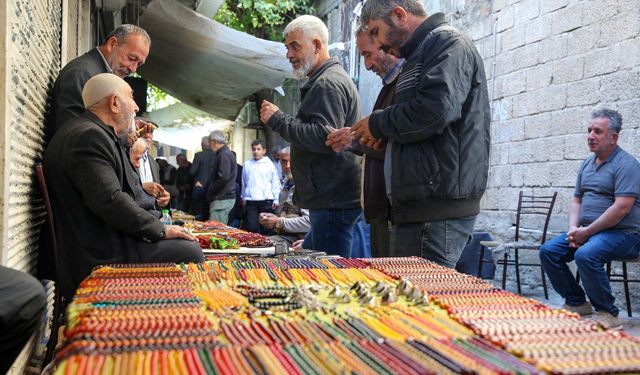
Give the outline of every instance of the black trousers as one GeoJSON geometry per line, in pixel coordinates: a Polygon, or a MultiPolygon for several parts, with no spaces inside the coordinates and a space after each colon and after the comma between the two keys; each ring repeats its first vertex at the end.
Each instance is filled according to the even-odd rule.
{"type": "Polygon", "coordinates": [[[386,257],[390,257],[390,226],[387,218],[381,219],[374,219],[369,222],[370,226],[370,237],[371,255],[373,258],[386,257]]]}
{"type": "Polygon", "coordinates": [[[32,276],[16,270],[0,266],[0,375],[7,372],[33,333],[40,328],[43,322],[46,299],[44,288],[40,282],[32,276]]]}
{"type": "Polygon", "coordinates": [[[248,200],[245,205],[245,227],[248,231],[257,233],[261,233],[261,227],[259,223],[259,214],[263,212],[274,213],[273,206],[273,200],[250,201],[248,200]]]}
{"type": "Polygon", "coordinates": [[[148,243],[140,241],[137,245],[137,251],[140,262],[147,263],[161,263],[165,262],[184,263],[199,263],[204,261],[202,249],[197,241],[191,241],[183,239],[172,239],[168,240],[163,240],[153,243],[148,243]]]}

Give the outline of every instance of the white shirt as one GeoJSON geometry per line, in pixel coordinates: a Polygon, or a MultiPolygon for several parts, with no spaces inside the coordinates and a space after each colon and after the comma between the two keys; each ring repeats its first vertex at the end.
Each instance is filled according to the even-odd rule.
{"type": "Polygon", "coordinates": [[[142,156],[139,172],[142,184],[143,183],[150,182],[154,182],[149,161],[149,156],[148,152],[144,152],[142,156]]]}
{"type": "Polygon", "coordinates": [[[242,191],[241,196],[242,200],[258,201],[265,200],[273,200],[274,204],[278,204],[279,193],[281,189],[280,180],[278,174],[274,165],[269,158],[263,156],[260,160],[250,159],[246,161],[243,166],[242,179],[242,191]]]}

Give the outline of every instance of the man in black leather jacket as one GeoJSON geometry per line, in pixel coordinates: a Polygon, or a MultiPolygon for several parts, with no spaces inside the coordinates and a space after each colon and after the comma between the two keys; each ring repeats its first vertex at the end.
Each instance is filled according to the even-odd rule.
{"type": "Polygon", "coordinates": [[[376,139],[385,138],[389,140],[386,151],[385,177],[391,200],[392,219],[391,256],[418,255],[449,267],[454,267],[465,245],[471,237],[481,198],[486,188],[489,160],[490,138],[490,113],[486,81],[482,59],[469,38],[447,24],[443,14],[438,13],[428,17],[419,0],[370,0],[363,6],[361,19],[382,50],[407,60],[398,79],[394,105],[374,112],[353,125],[355,135],[363,144],[374,144],[376,139]]]}

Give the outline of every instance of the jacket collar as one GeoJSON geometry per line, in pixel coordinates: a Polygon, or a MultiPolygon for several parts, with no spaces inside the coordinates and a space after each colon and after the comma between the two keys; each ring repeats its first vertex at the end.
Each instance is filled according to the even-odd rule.
{"type": "Polygon", "coordinates": [[[96,124],[104,130],[111,136],[117,140],[118,138],[115,132],[114,128],[106,124],[101,120],[93,113],[91,111],[85,110],[84,114],[82,115],[96,124]]]}
{"type": "Polygon", "coordinates": [[[216,155],[218,155],[222,153],[223,151],[228,150],[228,146],[226,144],[221,147],[221,148],[217,150],[216,155]]]}
{"type": "Polygon", "coordinates": [[[426,19],[411,35],[405,43],[401,46],[400,51],[402,57],[407,57],[411,56],[424,40],[428,34],[436,28],[446,23],[445,17],[444,13],[435,13],[426,19]]]}
{"type": "Polygon", "coordinates": [[[313,73],[309,78],[307,83],[302,87],[301,91],[304,92],[311,88],[319,76],[323,74],[328,68],[334,65],[339,65],[339,61],[335,58],[330,58],[322,63],[313,73]]]}
{"type": "Polygon", "coordinates": [[[88,52],[89,54],[90,55],[98,61],[101,62],[105,71],[109,73],[113,73],[113,71],[109,65],[108,64],[106,59],[98,47],[96,47],[88,52]]]}

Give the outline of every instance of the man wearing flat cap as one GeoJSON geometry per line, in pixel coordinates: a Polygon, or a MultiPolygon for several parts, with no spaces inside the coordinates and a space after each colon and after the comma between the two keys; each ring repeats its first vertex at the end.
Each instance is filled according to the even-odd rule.
{"type": "Polygon", "coordinates": [[[86,110],[82,115],[71,120],[55,134],[44,154],[43,164],[52,200],[59,250],[58,258],[60,283],[62,294],[65,298],[71,297],[75,289],[95,266],[112,263],[165,262],[200,262],[204,260],[200,247],[193,236],[178,226],[162,224],[159,220],[136,204],[134,199],[132,174],[126,172],[130,164],[118,137],[127,132],[137,110],[130,86],[115,74],[101,73],[88,80],[83,89],[82,98],[86,110]]]}

